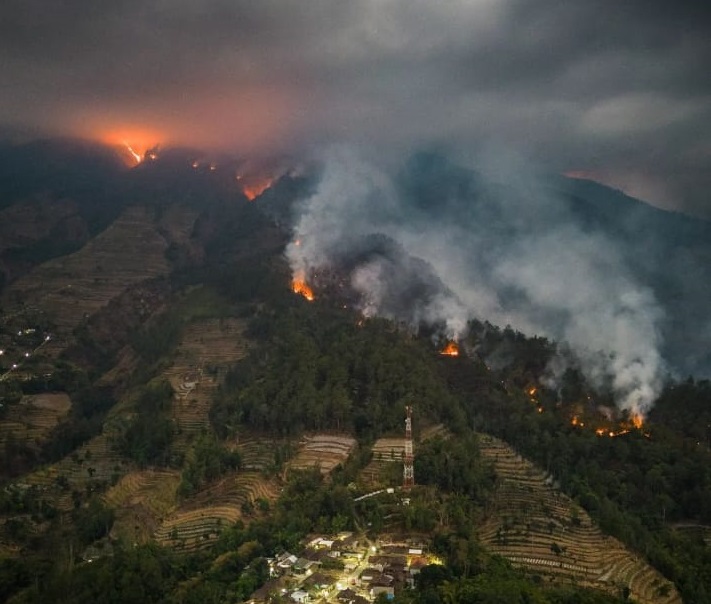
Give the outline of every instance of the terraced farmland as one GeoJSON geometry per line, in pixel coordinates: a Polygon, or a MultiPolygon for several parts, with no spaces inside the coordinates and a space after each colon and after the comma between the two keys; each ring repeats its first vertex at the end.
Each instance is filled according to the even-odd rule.
{"type": "Polygon", "coordinates": [[[165,237],[185,238],[195,219],[195,213],[179,209],[166,212],[157,224],[153,211],[143,206],[134,206],[126,209],[116,221],[77,252],[51,260],[37,267],[14,283],[3,296],[2,305],[9,310],[25,306],[36,307],[48,313],[56,323],[58,332],[48,347],[56,352],[65,346],[73,329],[85,318],[91,316],[131,285],[167,273],[170,268],[164,254],[170,242],[165,237]]]}
{"type": "Polygon", "coordinates": [[[380,438],[374,444],[372,448],[373,457],[370,463],[365,467],[361,473],[361,479],[367,488],[384,486],[384,472],[390,471],[389,465],[393,463],[402,464],[405,448],[405,438],[380,438]]]}
{"type": "Polygon", "coordinates": [[[296,454],[287,466],[291,469],[307,469],[318,467],[322,474],[328,474],[339,464],[345,462],[356,444],[356,440],[348,435],[324,434],[316,434],[304,437],[300,444],[296,454]]]}
{"type": "Polygon", "coordinates": [[[61,393],[57,394],[46,393],[37,395],[25,396],[18,404],[9,406],[6,415],[0,423],[0,445],[4,445],[11,433],[15,440],[29,446],[34,446],[39,444],[47,438],[51,431],[70,410],[71,402],[67,394],[61,393]]]}
{"type": "Polygon", "coordinates": [[[173,364],[164,374],[171,384],[176,393],[173,404],[173,418],[179,431],[178,448],[183,451],[194,436],[209,426],[208,414],[214,393],[222,378],[231,364],[244,357],[246,353],[246,341],[243,335],[244,323],[235,319],[208,319],[191,324],[185,331],[173,364]]]}
{"type": "Polygon", "coordinates": [[[219,536],[222,529],[244,517],[246,509],[250,514],[252,509],[258,509],[259,501],[273,502],[278,496],[280,488],[275,479],[267,479],[257,472],[235,472],[224,477],[218,482],[211,485],[196,495],[165,519],[155,532],[154,537],[161,545],[168,546],[184,551],[191,551],[210,546],[219,536]]]}
{"type": "Polygon", "coordinates": [[[602,534],[587,514],[569,498],[553,488],[551,479],[532,464],[518,455],[506,443],[487,435],[480,435],[481,453],[494,464],[499,480],[492,513],[480,532],[480,538],[492,551],[505,557],[518,566],[557,582],[571,582],[596,587],[619,595],[621,588],[628,587],[631,591],[631,597],[642,604],[680,604],[681,600],[673,585],[641,558],[628,550],[618,540],[602,534]]]}
{"type": "Polygon", "coordinates": [[[165,518],[175,509],[177,502],[176,493],[180,478],[179,472],[167,470],[145,470],[127,474],[114,486],[105,493],[104,498],[106,505],[114,509],[116,517],[112,530],[112,536],[125,538],[132,542],[143,543],[151,539],[153,533],[165,518]]]}
{"type": "Polygon", "coordinates": [[[40,487],[54,502],[59,509],[66,511],[72,508],[71,490],[82,491],[93,486],[99,487],[108,484],[127,471],[127,463],[116,451],[115,440],[117,424],[110,420],[104,424],[103,433],[91,439],[70,455],[51,465],[40,468],[23,478],[22,482],[32,486],[40,487]]]}
{"type": "Polygon", "coordinates": [[[288,442],[254,435],[241,436],[235,445],[239,450],[242,460],[242,469],[252,471],[267,471],[272,468],[276,468],[276,452],[281,451],[284,458],[291,456],[291,447],[288,442]]]}

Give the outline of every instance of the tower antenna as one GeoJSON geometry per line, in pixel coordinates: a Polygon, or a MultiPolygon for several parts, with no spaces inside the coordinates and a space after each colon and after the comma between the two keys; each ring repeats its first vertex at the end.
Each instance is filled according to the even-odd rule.
{"type": "Polygon", "coordinates": [[[406,408],[405,431],[405,449],[403,475],[403,490],[409,490],[414,484],[414,457],[412,437],[412,408],[409,404],[406,408]]]}

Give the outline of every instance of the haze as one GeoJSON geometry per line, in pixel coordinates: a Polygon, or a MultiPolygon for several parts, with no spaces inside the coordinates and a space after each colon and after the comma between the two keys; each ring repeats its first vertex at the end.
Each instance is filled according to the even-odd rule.
{"type": "Polygon", "coordinates": [[[128,142],[139,147],[173,143],[244,152],[301,151],[327,142],[348,141],[396,152],[421,144],[447,144],[465,149],[491,143],[514,147],[550,170],[595,178],[660,206],[710,216],[711,98],[709,18],[705,3],[568,1],[456,0],[445,3],[418,0],[202,1],[86,3],[74,0],[59,3],[36,0],[8,0],[0,8],[0,123],[4,134],[14,139],[59,134],[128,142]]]}

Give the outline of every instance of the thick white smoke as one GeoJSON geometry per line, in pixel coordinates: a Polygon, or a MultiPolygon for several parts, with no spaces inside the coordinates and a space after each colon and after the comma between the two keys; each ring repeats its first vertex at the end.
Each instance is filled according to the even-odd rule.
{"type": "Polygon", "coordinates": [[[658,325],[663,315],[651,291],[639,284],[610,240],[576,221],[569,207],[520,163],[477,161],[485,169],[483,174],[425,158],[390,175],[345,148],[336,148],[325,154],[323,176],[315,194],[303,202],[287,254],[293,271],[302,275],[331,263],[368,235],[381,234],[397,242],[407,256],[424,260],[429,267],[433,290],[420,301],[406,293],[392,302],[394,293],[406,291],[411,273],[385,258],[374,257],[358,265],[351,274],[351,286],[361,294],[363,312],[367,315],[381,315],[404,320],[445,324],[449,337],[464,333],[468,319],[475,317],[567,343],[588,379],[596,385],[611,387],[621,408],[644,415],[660,390],[663,371],[658,325]]]}

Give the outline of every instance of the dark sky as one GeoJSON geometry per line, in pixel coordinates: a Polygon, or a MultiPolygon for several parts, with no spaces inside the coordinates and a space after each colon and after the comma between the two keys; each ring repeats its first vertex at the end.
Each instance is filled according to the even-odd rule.
{"type": "Polygon", "coordinates": [[[447,143],[466,149],[484,144],[511,146],[551,170],[586,174],[661,206],[711,216],[711,36],[708,2],[657,0],[197,0],[115,0],[107,3],[82,0],[4,0],[0,5],[0,131],[39,134],[68,134],[110,139],[125,138],[138,145],[169,142],[239,150],[293,150],[326,142],[348,140],[396,151],[420,144],[447,143]]]}

